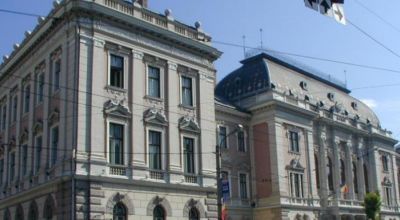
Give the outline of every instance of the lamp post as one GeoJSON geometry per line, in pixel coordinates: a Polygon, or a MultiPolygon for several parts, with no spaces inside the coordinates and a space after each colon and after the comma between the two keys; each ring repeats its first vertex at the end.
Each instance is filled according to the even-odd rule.
{"type": "MultiPolygon", "coordinates": [[[[228,134],[224,136],[221,140],[219,140],[217,145],[216,146],[216,159],[217,179],[217,196],[218,216],[218,220],[221,220],[222,218],[222,194],[221,167],[221,145],[224,140],[225,142],[227,138],[231,135],[238,132],[243,131],[243,126],[240,124],[238,124],[234,130],[228,134]]],[[[219,130],[218,132],[218,138],[219,136],[219,130]]]]}

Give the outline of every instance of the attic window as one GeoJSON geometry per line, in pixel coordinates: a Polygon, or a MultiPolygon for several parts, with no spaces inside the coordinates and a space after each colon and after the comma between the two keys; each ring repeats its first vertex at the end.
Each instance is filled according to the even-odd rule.
{"type": "Polygon", "coordinates": [[[309,96],[305,95],[304,100],[308,102],[310,101],[310,100],[309,96]]]}
{"type": "Polygon", "coordinates": [[[351,106],[354,110],[358,110],[358,104],[356,102],[352,102],[351,105],[351,106]]]}
{"type": "Polygon", "coordinates": [[[320,101],[316,104],[320,107],[323,107],[324,106],[324,102],[322,101],[320,101]]]}
{"type": "Polygon", "coordinates": [[[307,82],[303,81],[301,81],[300,84],[300,86],[302,89],[307,91],[308,90],[308,86],[307,82]]]}
{"type": "Polygon", "coordinates": [[[276,87],[274,83],[271,83],[271,88],[273,89],[277,88],[276,87]]]}
{"type": "Polygon", "coordinates": [[[327,96],[330,101],[334,101],[335,99],[335,94],[333,93],[328,93],[327,96]]]}

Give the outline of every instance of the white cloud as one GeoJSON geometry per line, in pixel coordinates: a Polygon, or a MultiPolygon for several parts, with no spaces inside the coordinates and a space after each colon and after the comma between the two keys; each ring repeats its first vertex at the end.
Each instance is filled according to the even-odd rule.
{"type": "Polygon", "coordinates": [[[376,101],[372,99],[361,99],[362,102],[371,108],[376,108],[378,105],[376,101]]]}

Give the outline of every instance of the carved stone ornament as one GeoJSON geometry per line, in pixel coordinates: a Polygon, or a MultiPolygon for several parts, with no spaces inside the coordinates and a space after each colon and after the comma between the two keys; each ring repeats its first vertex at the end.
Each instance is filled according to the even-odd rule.
{"type": "Polygon", "coordinates": [[[384,179],[382,183],[383,185],[390,186],[392,185],[392,183],[389,179],[388,177],[384,177],[384,179]]]}
{"type": "Polygon", "coordinates": [[[300,164],[299,159],[293,159],[293,161],[292,159],[290,163],[286,168],[286,169],[299,171],[303,172],[305,168],[300,164]]]}
{"type": "Polygon", "coordinates": [[[51,55],[51,60],[55,61],[56,60],[60,59],[61,57],[62,52],[62,48],[60,47],[54,51],[51,55]]]}
{"type": "Polygon", "coordinates": [[[186,117],[182,117],[179,121],[179,127],[180,129],[189,131],[194,132],[200,132],[200,127],[193,117],[185,116],[186,117]]]}
{"type": "Polygon", "coordinates": [[[129,118],[131,117],[131,113],[129,109],[120,102],[113,100],[108,100],[104,105],[104,113],[111,116],[121,117],[125,118],[129,118]]]}
{"type": "Polygon", "coordinates": [[[22,85],[25,85],[31,81],[31,74],[29,74],[23,78],[22,81],[22,85]]]}
{"type": "Polygon", "coordinates": [[[32,130],[33,130],[33,134],[36,134],[34,135],[41,133],[43,130],[43,124],[42,120],[37,120],[34,124],[32,130]]]}
{"type": "Polygon", "coordinates": [[[166,126],[168,122],[168,121],[165,115],[162,111],[163,110],[158,110],[155,108],[150,108],[144,112],[144,121],[147,123],[151,123],[166,126]]]}
{"type": "Polygon", "coordinates": [[[27,129],[25,128],[21,134],[20,133],[19,139],[20,143],[23,143],[27,141],[29,136],[29,133],[27,129]]]}
{"type": "Polygon", "coordinates": [[[106,209],[105,212],[112,215],[114,207],[117,203],[123,203],[127,208],[128,213],[129,215],[133,215],[135,214],[134,211],[133,201],[130,199],[128,195],[124,195],[118,192],[109,198],[106,205],[106,209]]]}
{"type": "Polygon", "coordinates": [[[59,122],[59,118],[60,118],[59,114],[59,110],[58,109],[54,109],[49,116],[48,121],[49,125],[53,125],[58,122],[59,122]]]}
{"type": "Polygon", "coordinates": [[[45,72],[46,65],[45,61],[43,61],[37,66],[36,66],[35,70],[35,74],[41,73],[45,72]]]}

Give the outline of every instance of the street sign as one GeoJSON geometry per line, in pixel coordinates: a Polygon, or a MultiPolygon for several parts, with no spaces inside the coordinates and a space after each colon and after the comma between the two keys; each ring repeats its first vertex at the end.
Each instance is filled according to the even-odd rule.
{"type": "Polygon", "coordinates": [[[224,202],[228,200],[229,200],[230,196],[230,191],[229,180],[225,179],[222,179],[221,182],[222,187],[221,187],[223,199],[224,202]]]}

